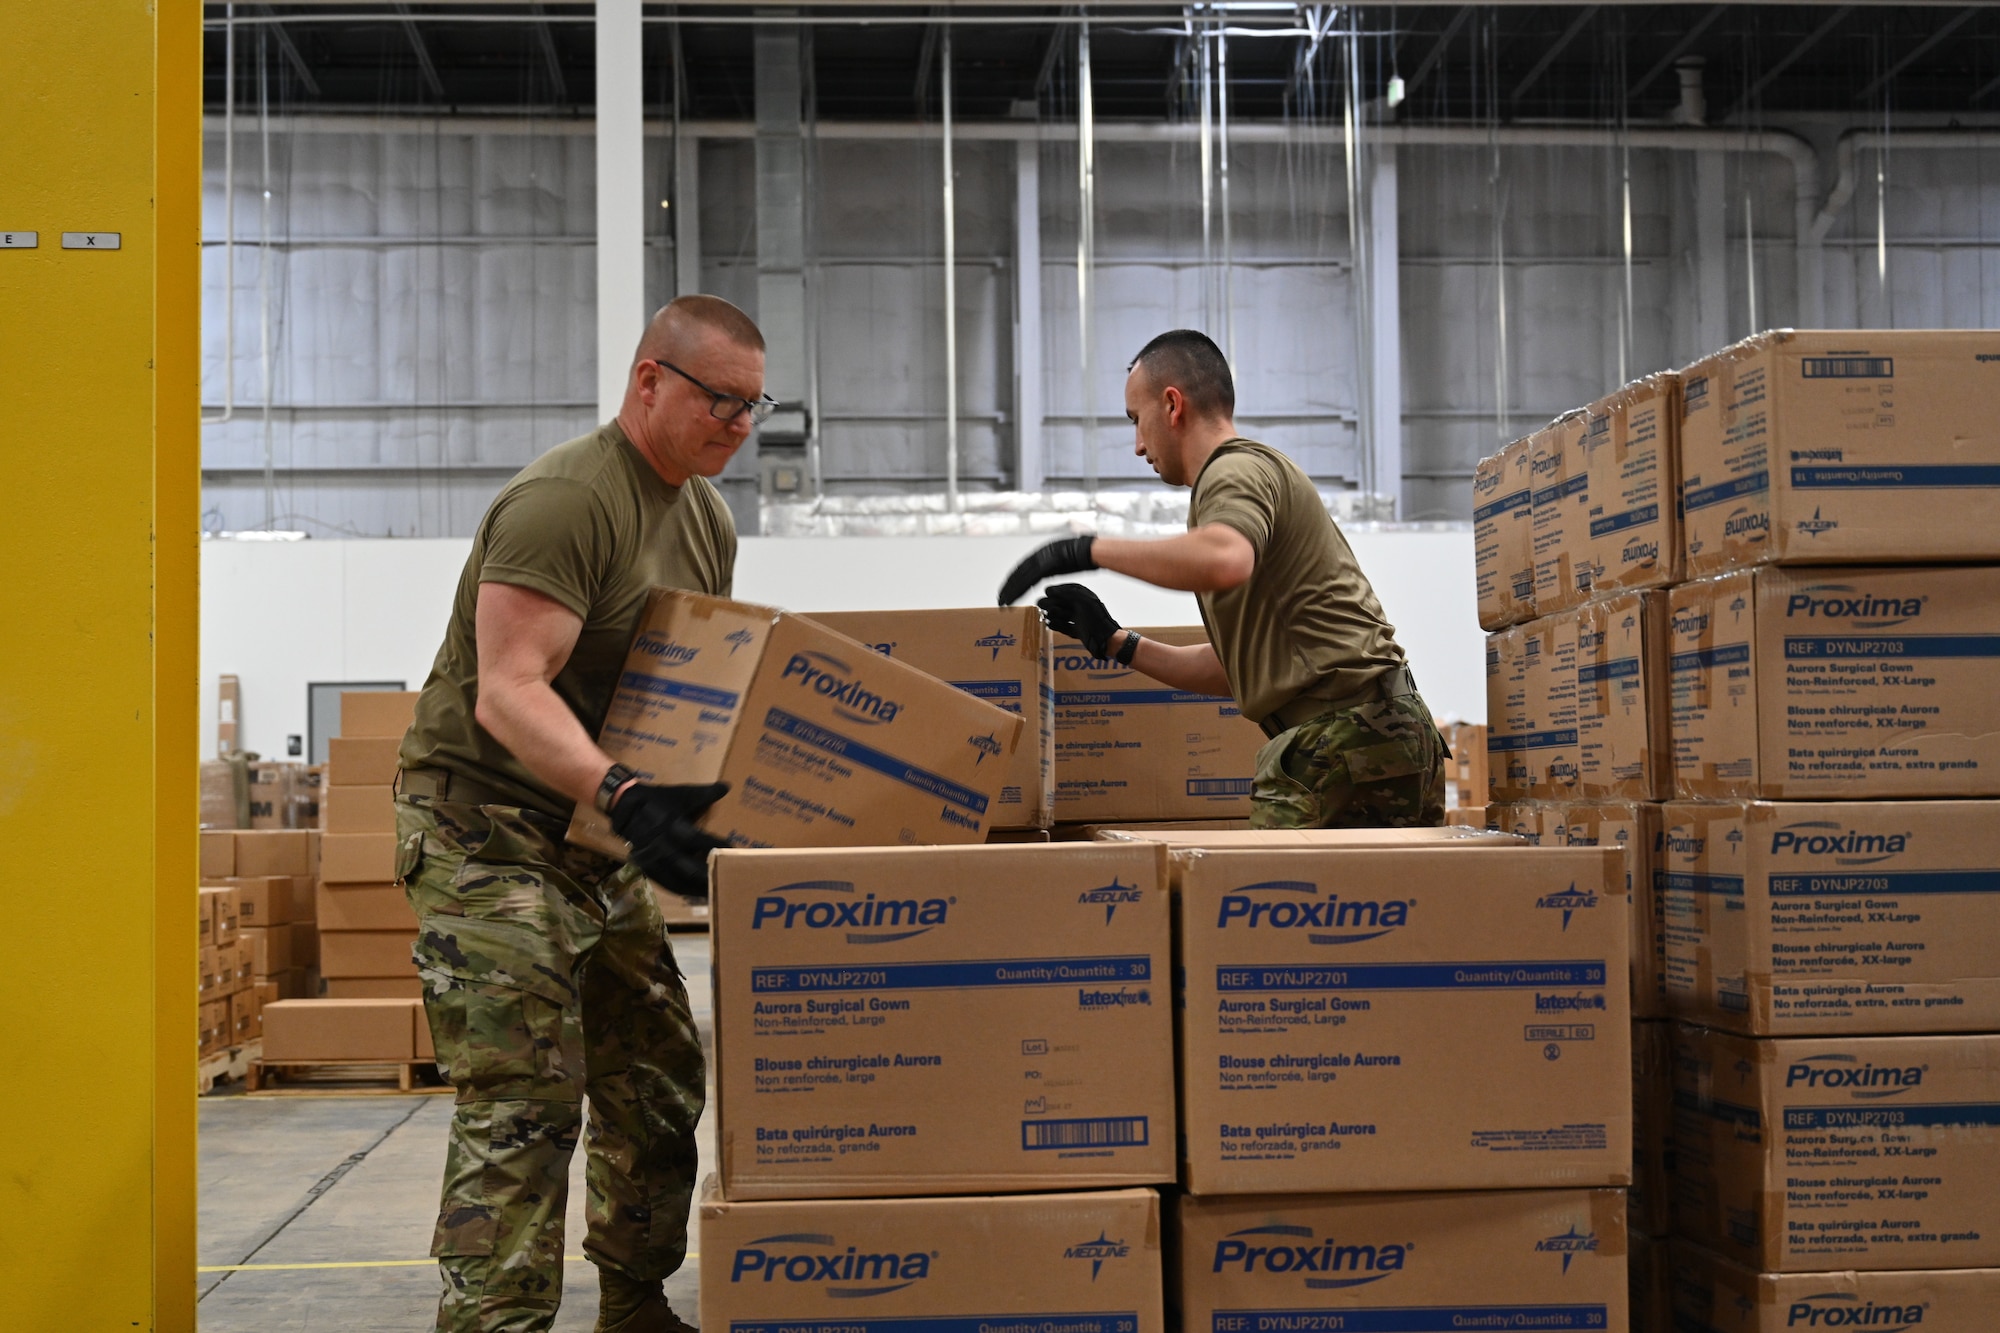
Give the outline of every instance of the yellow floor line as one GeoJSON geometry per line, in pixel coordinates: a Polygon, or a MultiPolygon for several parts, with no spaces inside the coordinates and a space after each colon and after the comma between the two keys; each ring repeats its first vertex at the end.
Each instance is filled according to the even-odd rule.
{"type": "MultiPolygon", "coordinates": [[[[197,1273],[264,1271],[322,1270],[431,1266],[438,1262],[433,1258],[424,1259],[257,1264],[198,1266],[197,1273]]],[[[566,1262],[587,1262],[586,1255],[577,1254],[564,1256],[566,1262]]],[[[687,1256],[689,1262],[699,1258],[698,1252],[690,1252],[687,1256]]]]}

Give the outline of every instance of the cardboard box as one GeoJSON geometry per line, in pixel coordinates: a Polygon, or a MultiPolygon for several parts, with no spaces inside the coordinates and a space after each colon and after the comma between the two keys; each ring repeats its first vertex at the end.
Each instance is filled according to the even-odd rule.
{"type": "Polygon", "coordinates": [[[1180,1041],[1185,1187],[1198,1194],[1497,1188],[1625,1184],[1631,1171],[1627,914],[1622,867],[1616,852],[1576,848],[1533,848],[1466,839],[1456,845],[1174,852],[1183,994],[1180,1041]]]}
{"type": "Polygon", "coordinates": [[[204,829],[199,836],[200,877],[205,881],[228,878],[235,874],[235,841],[233,831],[204,829]]]}
{"type": "Polygon", "coordinates": [[[760,1330],[929,1330],[933,1333],[1164,1333],[1159,1197],[1143,1189],[1022,1196],[724,1203],[710,1179],[699,1207],[700,1325],[714,1333],[760,1330]]]}
{"type": "Polygon", "coordinates": [[[206,831],[221,831],[234,830],[247,820],[247,810],[239,808],[239,790],[235,765],[226,760],[202,762],[199,767],[199,807],[201,828],[206,831]]]}
{"type": "Polygon", "coordinates": [[[1590,406],[1584,446],[1593,595],[1647,588],[1664,588],[1681,580],[1683,549],[1679,500],[1679,376],[1672,371],[1643,377],[1590,406]]]}
{"type": "Polygon", "coordinates": [[[317,873],[317,833],[304,830],[282,830],[278,831],[238,831],[234,836],[235,876],[247,878],[281,875],[312,875],[317,873]]]}
{"type": "Polygon", "coordinates": [[[297,880],[291,876],[264,876],[260,877],[232,877],[225,882],[235,910],[238,927],[243,929],[289,923],[298,918],[293,906],[297,880]]]}
{"type": "Polygon", "coordinates": [[[239,903],[234,890],[226,886],[220,886],[202,891],[210,897],[210,909],[211,925],[209,933],[210,941],[218,947],[232,946],[236,943],[239,926],[239,903]]]}
{"type": "Polygon", "coordinates": [[[411,1008],[417,1002],[405,999],[309,999],[279,1001],[264,1008],[264,1059],[271,1064],[286,1061],[407,1061],[414,1058],[414,1029],[411,1008]]]}
{"type": "Polygon", "coordinates": [[[1550,738],[1530,735],[1530,683],[1527,667],[1525,630],[1519,626],[1487,636],[1485,651],[1489,804],[1526,800],[1534,787],[1529,751],[1548,743],[1550,738]]]}
{"type": "Polygon", "coordinates": [[[717,1107],[722,1186],[731,1199],[1039,1190],[1174,1180],[1174,1078],[1170,980],[1171,922],[1158,845],[1089,843],[1038,846],[720,853],[711,858],[717,1107]]]}
{"type": "Polygon", "coordinates": [[[224,988],[231,993],[240,990],[253,987],[255,983],[254,956],[250,943],[240,939],[235,945],[217,951],[224,956],[221,961],[227,970],[224,988]]]}
{"type": "Polygon", "coordinates": [[[2000,692],[1993,690],[1995,659],[2000,657],[2000,566],[1955,568],[1761,569],[1685,585],[1672,592],[1672,721],[1677,794],[1686,799],[1877,799],[2000,795],[2000,692]]]}
{"type": "Polygon", "coordinates": [[[319,972],[327,978],[366,977],[414,977],[417,971],[411,952],[415,931],[333,931],[321,929],[319,933],[319,972]]]}
{"type": "Polygon", "coordinates": [[[1526,798],[1536,800],[1574,799],[1579,793],[1581,756],[1578,699],[1579,638],[1582,625],[1578,612],[1552,614],[1518,628],[1527,693],[1526,727],[1512,738],[1512,748],[1526,766],[1526,798]]]}
{"type": "Polygon", "coordinates": [[[291,876],[290,912],[293,923],[310,923],[316,919],[316,899],[317,879],[310,876],[291,876]]]}
{"type": "Polygon", "coordinates": [[[1319,848],[1372,848],[1458,846],[1497,844],[1513,845],[1515,840],[1501,833],[1444,826],[1389,828],[1240,830],[1227,829],[1207,830],[1181,828],[1137,826],[1103,831],[1097,840],[1118,843],[1155,843],[1181,849],[1226,850],[1277,850],[1319,848]]]}
{"type": "Polygon", "coordinates": [[[394,834],[396,830],[395,803],[392,786],[347,786],[329,787],[322,794],[320,825],[324,835],[394,834]]]}
{"type": "Polygon", "coordinates": [[[307,922],[293,924],[289,927],[292,939],[291,950],[294,968],[318,969],[320,962],[320,933],[316,924],[307,922]]]}
{"type": "Polygon", "coordinates": [[[417,920],[403,888],[394,884],[320,884],[316,896],[318,925],[322,931],[397,931],[412,936],[417,932],[417,920]]]}
{"type": "Polygon", "coordinates": [[[1892,1037],[1748,1038],[1680,1024],[1675,1034],[1675,1232],[1764,1271],[1995,1266],[2000,1259],[2000,1195],[1992,1186],[2000,1170],[2000,1034],[1892,1037]]]}
{"type": "Polygon", "coordinates": [[[417,1059],[436,1061],[436,1052],[426,1006],[420,1002],[413,1006],[412,1010],[414,1050],[417,1059]]]}
{"type": "Polygon", "coordinates": [[[247,768],[250,828],[254,830],[286,829],[292,789],[292,773],[295,766],[284,762],[262,761],[250,763],[247,768]]]}
{"type": "Polygon", "coordinates": [[[229,1014],[229,1044],[239,1046],[261,1038],[261,1006],[258,991],[253,987],[239,991],[230,997],[228,1004],[229,1014]]]}
{"type": "Polygon", "coordinates": [[[1045,828],[1054,820],[1054,690],[1052,672],[1052,636],[1035,606],[979,609],[815,613],[811,619],[888,657],[902,661],[1024,719],[1022,738],[1010,761],[1008,775],[992,810],[995,828],[1045,828]]]}
{"type": "Polygon", "coordinates": [[[338,733],[343,738],[373,738],[400,741],[413,725],[419,691],[346,691],[342,694],[338,733]]]}
{"type": "Polygon", "coordinates": [[[320,879],[327,884],[361,883],[376,884],[395,879],[397,838],[394,832],[344,834],[328,832],[321,837],[320,879]]]}
{"type": "Polygon", "coordinates": [[[1665,1238],[1646,1235],[1634,1223],[1628,1231],[1628,1274],[1629,1320],[1632,1333],[1676,1333],[1673,1322],[1672,1283],[1674,1275],[1670,1242],[1665,1238]]]}
{"type": "MultiPolygon", "coordinates": [[[[983,840],[1022,736],[1022,719],[799,616],[738,602],[659,588],[652,594],[600,733],[601,747],[645,776],[672,783],[728,782],[731,790],[705,815],[703,826],[737,846],[816,846],[963,843],[983,840]]],[[[627,848],[597,811],[580,807],[568,833],[571,841],[622,858],[627,848]]]]}
{"type": "Polygon", "coordinates": [[[324,979],[323,988],[326,997],[338,999],[393,998],[419,999],[423,991],[423,983],[419,977],[414,975],[407,977],[378,978],[335,977],[324,979]]]}
{"type": "Polygon", "coordinates": [[[1446,810],[1445,815],[1447,826],[1480,829],[1488,827],[1488,811],[1496,807],[1482,806],[1462,806],[1446,810]]]}
{"type": "Polygon", "coordinates": [[[1984,1268],[1900,1271],[1840,1271],[1785,1274],[1755,1272],[1683,1240],[1671,1244],[1672,1310],[1681,1328],[1706,1333],[1793,1333],[1797,1330],[1866,1329],[1894,1333],[1920,1329],[1928,1333],[1991,1333],[2000,1307],[2000,1269],[1984,1268]]]}
{"type": "Polygon", "coordinates": [[[1633,1174],[1628,1196],[1629,1221],[1632,1229],[1656,1236],[1667,1236],[1671,1226],[1673,1154],[1672,1147],[1673,1090],[1672,1079],[1672,1024],[1663,1020],[1635,1021],[1632,1026],[1633,1174]]]}
{"type": "Polygon", "coordinates": [[[1531,442],[1523,437],[1478,463],[1473,478],[1473,508],[1475,576],[1479,622],[1484,629],[1495,630],[1535,618],[1536,612],[1534,573],[1532,458],[1531,442]]]}
{"type": "Polygon", "coordinates": [[[1250,1333],[1254,1330],[1624,1329],[1627,1286],[1624,1198],[1617,1190],[1544,1189],[1507,1192],[1186,1198],[1178,1200],[1176,1283],[1183,1327],[1193,1333],[1250,1333]]]}
{"type": "MultiPolygon", "coordinates": [[[[1146,822],[1248,817],[1256,754],[1266,741],[1261,728],[1245,719],[1233,699],[1174,690],[1134,670],[1091,655],[1079,642],[1058,636],[1055,646],[1055,764],[1057,816],[1068,823],[1146,822]]],[[[1208,641],[1201,627],[1140,628],[1141,635],[1178,647],[1208,641]]]]}
{"type": "Polygon", "coordinates": [[[222,978],[221,952],[213,944],[201,946],[198,950],[198,994],[202,1000],[208,1000],[221,990],[222,978]]]}
{"type": "Polygon", "coordinates": [[[1631,904],[1631,999],[1634,1018],[1660,1018],[1669,1015],[1665,980],[1667,924],[1660,877],[1664,831],[1661,806],[1642,802],[1575,802],[1544,808],[1539,814],[1537,833],[1545,845],[1618,848],[1622,856],[1624,876],[1631,904]]]}
{"type": "Polygon", "coordinates": [[[1535,589],[1535,616],[1543,617],[1582,604],[1590,595],[1594,574],[1585,436],[1589,422],[1588,413],[1578,409],[1555,420],[1529,437],[1532,496],[1532,536],[1535,589]]]}
{"type": "Polygon", "coordinates": [[[1668,658],[1669,596],[1661,590],[1605,595],[1577,611],[1576,708],[1578,735],[1578,777],[1575,794],[1589,800],[1660,800],[1672,797],[1674,780],[1668,658]]]}
{"type": "Polygon", "coordinates": [[[217,750],[218,756],[225,758],[235,753],[239,747],[241,716],[241,693],[240,678],[233,674],[222,674],[218,676],[217,750]]]}
{"type": "Polygon", "coordinates": [[[1447,808],[1482,807],[1489,802],[1491,786],[1488,767],[1488,729],[1484,724],[1450,723],[1440,727],[1449,749],[1447,808]]]}
{"type": "Polygon", "coordinates": [[[1682,372],[1682,488],[1690,577],[1759,562],[1841,563],[2000,560],[2000,420],[1992,410],[2000,389],[2000,337],[1989,331],[1783,331],[1760,334],[1695,363],[1682,372]]]}
{"type": "Polygon", "coordinates": [[[247,928],[242,933],[243,943],[251,951],[251,978],[266,978],[306,964],[294,957],[295,932],[290,924],[285,925],[247,928]]]}
{"type": "Polygon", "coordinates": [[[321,791],[323,801],[332,788],[343,786],[385,786],[393,784],[399,765],[400,737],[362,737],[336,736],[329,739],[328,762],[326,766],[326,790],[321,791]]]}
{"type": "Polygon", "coordinates": [[[1993,899],[2000,891],[2000,801],[1916,801],[1797,803],[1676,803],[1665,806],[1664,886],[1668,999],[1676,1015],[1744,1034],[1779,1035],[1989,1031],[2000,1028],[2000,922],[1993,899]]]}
{"type": "Polygon", "coordinates": [[[259,981],[254,988],[259,998],[260,1024],[261,1030],[261,1011],[263,1006],[276,1001],[281,998],[292,998],[283,995],[283,977],[270,977],[259,981]]]}
{"type": "Polygon", "coordinates": [[[198,947],[209,947],[215,943],[215,921],[219,901],[227,896],[227,889],[204,886],[198,890],[198,947]]]}
{"type": "Polygon", "coordinates": [[[1061,823],[1051,830],[1051,841],[1057,842],[1101,840],[1108,835],[1130,832],[1139,833],[1150,831],[1178,832],[1187,831],[1249,831],[1251,822],[1247,818],[1235,819],[1172,821],[1133,821],[1094,824],[1088,823],[1061,823]]]}
{"type": "Polygon", "coordinates": [[[226,999],[219,1001],[209,1001],[198,1005],[198,1048],[200,1055],[206,1057],[227,1049],[229,1029],[229,1005],[226,999]]]}

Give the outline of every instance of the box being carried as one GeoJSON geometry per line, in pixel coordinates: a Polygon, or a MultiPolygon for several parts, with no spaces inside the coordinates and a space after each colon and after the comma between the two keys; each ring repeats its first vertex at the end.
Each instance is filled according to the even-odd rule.
{"type": "Polygon", "coordinates": [[[1163,1333],[1160,1201],[1151,1189],[986,1197],[745,1202],[721,1200],[711,1177],[699,1207],[700,1324],[712,1333],[896,1333],[1163,1333]]]}
{"type": "Polygon", "coordinates": [[[730,1199],[991,1192],[1170,1182],[1174,1176],[1174,1080],[1170,980],[1171,934],[1162,849],[1154,844],[1069,843],[1060,845],[720,852],[712,860],[717,1106],[722,1187],[730,1199]]]}
{"type": "Polygon", "coordinates": [[[1762,562],[1828,563],[2000,560],[2000,384],[2000,335],[1992,331],[1782,331],[1759,334],[1695,363],[1682,371],[1681,482],[1690,577],[1762,562]]]}
{"type": "Polygon", "coordinates": [[[821,613],[811,619],[886,656],[904,662],[1024,719],[1022,737],[994,807],[993,828],[1045,828],[1054,818],[1054,740],[1051,635],[1036,607],[1005,608],[821,613]]]}
{"type": "Polygon", "coordinates": [[[1677,794],[1688,799],[1867,799],[2000,795],[2000,691],[1994,690],[1995,666],[2000,660],[2000,566],[1946,568],[1759,569],[1683,585],[1671,592],[1671,712],[1677,794]]]}
{"type": "Polygon", "coordinates": [[[2000,1168],[2000,1035],[1757,1039],[1681,1025],[1675,1036],[1675,1231],[1744,1264],[1771,1272],[1995,1266],[2000,1261],[2000,1197],[1993,1185],[2000,1168]]]}
{"type": "Polygon", "coordinates": [[[1388,1333],[1491,1329],[1624,1330],[1627,1287],[1625,1201],[1617,1189],[1206,1198],[1179,1199],[1176,1284],[1186,1333],[1276,1333],[1280,1330],[1361,1330],[1388,1333]]]}
{"type": "MultiPolygon", "coordinates": [[[[1022,720],[903,663],[888,659],[804,617],[723,599],[661,588],[649,600],[598,738],[606,752],[650,780],[673,784],[727,781],[731,790],[704,816],[704,827],[738,846],[823,846],[978,842],[984,839],[1021,738],[1022,720]]],[[[629,850],[597,811],[580,806],[569,830],[570,841],[622,858],[629,850]]]]}
{"type": "Polygon", "coordinates": [[[1179,851],[1173,857],[1184,990],[1181,1037],[1185,1187],[1198,1194],[1500,1188],[1625,1184],[1631,1173],[1627,903],[1622,862],[1614,850],[1499,845],[1474,837],[1390,848],[1179,851]]]}
{"type": "Polygon", "coordinates": [[[1667,805],[1663,883],[1667,927],[1667,990],[1674,1013],[1714,1027],[1760,1035],[1991,1031],[2000,1022],[2000,801],[1913,801],[1800,803],[1676,803],[1667,805]]]}
{"type": "Polygon", "coordinates": [[[1672,1306],[1679,1328],[1707,1333],[1794,1333],[1798,1330],[1866,1329],[1889,1333],[1992,1333],[2000,1307],[2000,1269],[1986,1268],[1901,1271],[1842,1271],[1784,1274],[1755,1272],[1683,1240],[1671,1244],[1672,1306]]]}

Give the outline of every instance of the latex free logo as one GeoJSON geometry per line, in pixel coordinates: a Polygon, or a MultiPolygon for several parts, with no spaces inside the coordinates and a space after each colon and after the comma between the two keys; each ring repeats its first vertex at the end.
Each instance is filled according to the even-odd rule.
{"type": "Polygon", "coordinates": [[[990,660],[997,660],[998,653],[1004,648],[1012,648],[1018,645],[1017,637],[1003,630],[997,630],[993,634],[974,640],[973,647],[990,649],[990,660]]]}
{"type": "Polygon", "coordinates": [[[1565,933],[1575,911],[1597,907],[1599,900],[1598,895],[1586,890],[1580,890],[1573,881],[1566,889],[1538,897],[1536,904],[1537,909],[1560,910],[1562,914],[1561,928],[1565,933]]]}
{"type": "Polygon", "coordinates": [[[1783,852],[1818,857],[1831,857],[1839,865],[1867,865],[1887,860],[1907,850],[1911,835],[1907,833],[1868,833],[1844,828],[1834,821],[1799,821],[1773,830],[1770,850],[1773,855],[1783,852]]]}
{"type": "Polygon", "coordinates": [[[1332,892],[1321,898],[1317,884],[1298,881],[1266,881],[1242,886],[1222,896],[1215,925],[1222,930],[1237,922],[1251,929],[1306,930],[1309,942],[1321,945],[1344,945],[1378,938],[1407,923],[1414,900],[1345,900],[1332,892]],[[1262,897],[1267,894],[1292,896],[1262,897]]]}
{"type": "Polygon", "coordinates": [[[699,654],[700,649],[676,642],[670,638],[648,630],[634,641],[633,651],[650,659],[657,665],[665,667],[678,667],[692,662],[699,654]]]}
{"type": "Polygon", "coordinates": [[[1579,1254],[1588,1254],[1597,1251],[1599,1242],[1595,1232],[1579,1232],[1573,1222],[1565,1233],[1540,1240],[1535,1245],[1536,1253],[1559,1253],[1562,1257],[1561,1271],[1566,1273],[1573,1259],[1579,1254]]]}
{"type": "Polygon", "coordinates": [[[987,757],[998,757],[1002,752],[1002,748],[993,733],[990,732],[984,736],[973,736],[968,738],[968,743],[977,753],[975,760],[975,768],[987,757]]]}
{"type": "Polygon", "coordinates": [[[852,882],[833,880],[799,881],[776,887],[755,899],[751,929],[845,930],[848,944],[867,945],[888,943],[910,938],[947,923],[948,909],[955,899],[883,899],[870,892],[860,895],[852,882]]]}
{"type": "Polygon", "coordinates": [[[1091,1280],[1094,1282],[1105,1261],[1128,1258],[1130,1251],[1128,1243],[1124,1239],[1114,1240],[1110,1239],[1107,1232],[1101,1229],[1099,1239],[1065,1247],[1063,1257],[1067,1260],[1089,1261],[1091,1265],[1091,1280]]]}
{"type": "Polygon", "coordinates": [[[1110,923],[1118,906],[1128,904],[1136,904],[1142,901],[1141,890],[1136,886],[1124,886],[1115,878],[1109,885],[1086,890],[1079,895],[1079,905],[1105,905],[1105,923],[1110,923]]]}
{"type": "Polygon", "coordinates": [[[822,652],[809,650],[792,654],[781,674],[781,680],[790,680],[828,700],[836,714],[849,721],[866,725],[882,725],[894,722],[904,705],[872,692],[849,663],[822,652]]]}
{"type": "Polygon", "coordinates": [[[725,636],[723,642],[730,644],[730,656],[734,656],[737,650],[750,644],[754,641],[754,635],[746,629],[738,629],[725,636]]]}
{"type": "Polygon", "coordinates": [[[1852,620],[1855,628],[1883,628],[1906,622],[1921,615],[1926,597],[1896,597],[1862,592],[1852,585],[1824,584],[1804,587],[1788,596],[1785,616],[1852,620]]]}
{"type": "Polygon", "coordinates": [[[1877,1065],[1850,1054],[1831,1053],[1803,1057],[1787,1067],[1785,1087],[1845,1091],[1857,1100],[1876,1100],[1896,1096],[1919,1087],[1929,1066],[1909,1066],[1877,1065]]]}
{"type": "Polygon", "coordinates": [[[1232,1269],[1245,1274],[1301,1274],[1304,1286],[1313,1289],[1339,1289],[1357,1287],[1385,1279],[1405,1269],[1412,1244],[1342,1244],[1333,1237],[1318,1238],[1311,1226],[1272,1224],[1233,1232],[1216,1242],[1211,1271],[1218,1274],[1232,1269]]]}
{"type": "Polygon", "coordinates": [[[1826,520],[1822,518],[1820,507],[1816,506],[1814,515],[1809,519],[1798,519],[1796,526],[1799,531],[1813,537],[1839,527],[1838,520],[1826,520]]]}
{"type": "Polygon", "coordinates": [[[1882,1304],[1850,1293],[1829,1292],[1809,1295],[1793,1302],[1787,1307],[1786,1328],[1868,1329],[1875,1333],[1902,1333],[1923,1323],[1930,1303],[1882,1304]]]}
{"type": "Polygon", "coordinates": [[[854,1246],[841,1247],[834,1235],[822,1233],[782,1233],[755,1239],[736,1251],[731,1266],[731,1283],[780,1281],[795,1285],[825,1283],[824,1296],[837,1299],[869,1298],[900,1290],[929,1277],[936,1251],[864,1253],[854,1246]]]}

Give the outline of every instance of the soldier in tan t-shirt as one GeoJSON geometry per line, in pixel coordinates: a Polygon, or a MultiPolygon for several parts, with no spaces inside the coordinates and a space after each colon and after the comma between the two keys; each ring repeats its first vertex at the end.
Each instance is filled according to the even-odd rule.
{"type": "Polygon", "coordinates": [[[600,1272],[599,1333],[691,1333],[665,1300],[661,1282],[683,1264],[697,1164],[695,1129],[705,1101],[705,1066],[687,994],[649,879],[684,894],[706,895],[706,855],[717,843],[696,821],[727,787],[653,785],[612,761],[594,742],[651,588],[729,595],[737,543],[730,514],[708,478],[718,474],[765,414],[763,337],[743,312],[714,297],[688,296],[660,311],[639,342],[619,416],[590,434],[552,448],[504,486],[480,523],[438,655],[399,753],[397,873],[419,921],[414,951],[438,1062],[458,1089],[433,1248],[444,1277],[437,1328],[525,1333],[552,1327],[561,1297],[568,1170],[589,1101],[587,1236],[581,1248],[600,1272]],[[633,850],[624,863],[564,842],[577,803],[595,803],[633,850]]]}
{"type": "Polygon", "coordinates": [[[1120,627],[1091,590],[1074,583],[1052,585],[1039,603],[1053,628],[1078,638],[1096,655],[1136,669],[1177,689],[1231,695],[1271,739],[1258,754],[1251,822],[1261,828],[1437,825],[1443,822],[1445,747],[1371,586],[1308,476],[1283,453],[1237,435],[1233,422],[1234,392],[1228,364],[1211,339],[1190,329],[1154,338],[1131,364],[1126,385],[1127,416],[1136,424],[1136,450],[1169,485],[1192,485],[1187,535],[1157,541],[1078,536],[1046,544],[1019,564],[1001,588],[1000,603],[1009,605],[1046,578],[1102,567],[1197,596],[1209,643],[1167,646],[1120,627]]]}

